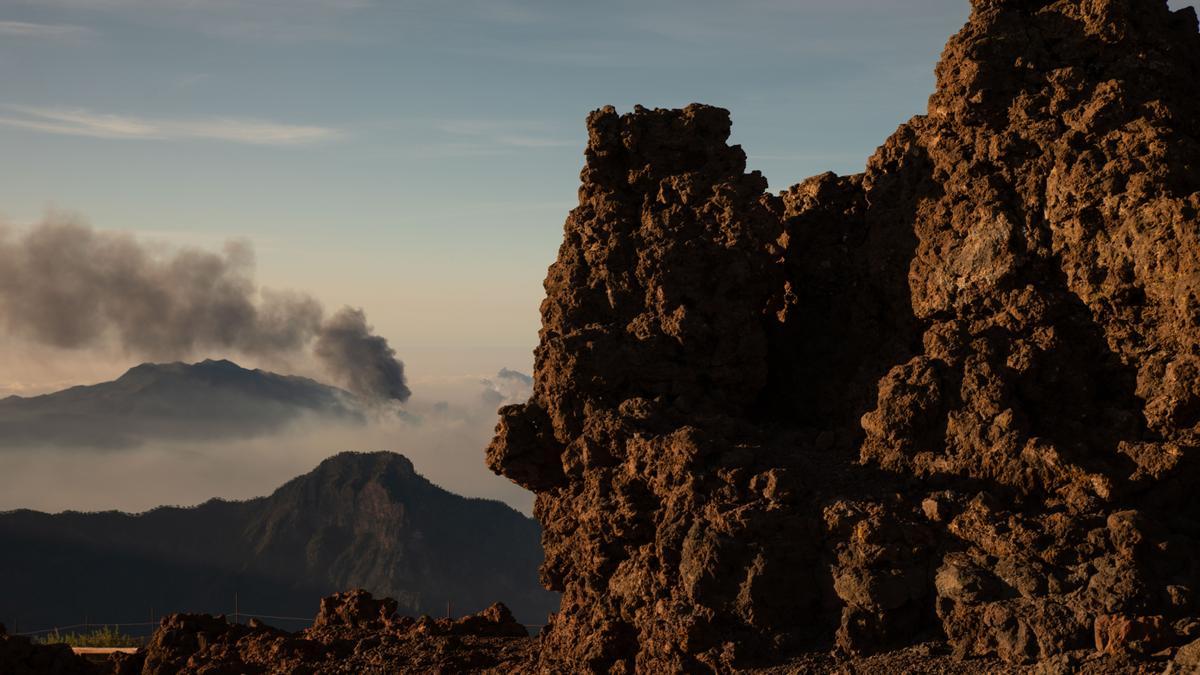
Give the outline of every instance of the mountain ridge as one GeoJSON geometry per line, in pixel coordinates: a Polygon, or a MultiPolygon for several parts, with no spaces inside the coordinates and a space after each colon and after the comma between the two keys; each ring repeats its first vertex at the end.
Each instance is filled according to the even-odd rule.
{"type": "Polygon", "coordinates": [[[117,511],[44,513],[25,509],[0,513],[0,547],[15,552],[0,561],[0,620],[51,625],[73,623],[102,609],[116,618],[146,616],[150,609],[225,612],[237,592],[249,609],[290,616],[310,616],[321,598],[343,588],[359,587],[396,598],[407,613],[441,613],[449,602],[456,612],[487,608],[497,597],[514,596],[508,605],[528,622],[541,622],[556,605],[554,595],[539,587],[536,570],[541,556],[537,523],[501,502],[458,496],[426,480],[402,454],[382,453],[339,453],[267,495],[244,501],[211,500],[193,507],[164,506],[134,515],[117,511]]]}
{"type": "Polygon", "coordinates": [[[210,359],[196,363],[145,363],[131,368],[114,380],[69,388],[32,397],[11,396],[0,400],[0,447],[55,447],[117,449],[137,447],[153,441],[227,440],[262,436],[279,430],[309,414],[325,421],[359,425],[367,421],[361,400],[349,392],[303,377],[242,368],[231,361],[210,359]]]}

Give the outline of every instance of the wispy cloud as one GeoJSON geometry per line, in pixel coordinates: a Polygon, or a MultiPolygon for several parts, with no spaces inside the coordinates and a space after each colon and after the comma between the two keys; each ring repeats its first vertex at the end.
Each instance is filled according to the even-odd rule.
{"type": "Polygon", "coordinates": [[[465,8],[483,20],[502,24],[523,25],[529,25],[543,22],[547,20],[550,14],[541,7],[535,7],[530,3],[511,0],[474,0],[465,4],[465,8]]]}
{"type": "Polygon", "coordinates": [[[562,138],[547,134],[541,126],[529,123],[489,120],[448,120],[435,124],[437,130],[456,139],[451,145],[460,148],[467,147],[490,148],[514,148],[535,149],[565,147],[577,145],[577,141],[562,138]]]}
{"type": "Polygon", "coordinates": [[[340,139],[346,135],[343,131],[329,127],[286,124],[261,120],[219,117],[194,119],[155,119],[113,114],[95,113],[86,109],[3,105],[0,109],[9,111],[9,115],[0,115],[0,125],[48,133],[110,139],[149,140],[177,140],[194,139],[215,140],[247,144],[280,146],[309,144],[340,139]]]}
{"type": "Polygon", "coordinates": [[[347,27],[334,22],[325,21],[299,22],[282,22],[273,16],[255,20],[232,20],[203,30],[207,33],[218,37],[261,44],[265,43],[281,45],[315,43],[365,44],[371,41],[365,35],[357,34],[347,27]]]}
{"type": "Polygon", "coordinates": [[[0,35],[4,36],[46,39],[77,37],[84,35],[90,32],[88,28],[82,26],[66,24],[45,24],[14,21],[0,21],[0,35]]]}
{"type": "Polygon", "coordinates": [[[211,73],[198,72],[179,76],[175,81],[171,83],[172,87],[179,90],[191,90],[203,85],[214,78],[211,73]]]}
{"type": "Polygon", "coordinates": [[[222,11],[227,10],[242,10],[250,8],[286,9],[290,8],[340,10],[354,10],[372,6],[375,0],[17,0],[27,4],[32,4],[92,10],[117,10],[128,9],[141,11],[160,10],[222,11]]]}
{"type": "Polygon", "coordinates": [[[376,6],[378,0],[0,0],[0,5],[20,4],[61,9],[79,15],[84,12],[96,15],[106,13],[127,18],[139,24],[191,31],[214,37],[259,43],[266,42],[286,44],[308,42],[360,43],[365,41],[351,23],[360,13],[376,6]]]}

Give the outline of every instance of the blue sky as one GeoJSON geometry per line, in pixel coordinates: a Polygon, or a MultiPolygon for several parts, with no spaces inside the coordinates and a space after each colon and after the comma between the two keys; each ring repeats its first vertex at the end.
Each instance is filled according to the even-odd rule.
{"type": "Polygon", "coordinates": [[[415,379],[531,366],[542,280],[560,242],[562,221],[575,200],[588,111],[607,104],[676,107],[698,100],[733,110],[734,138],[777,190],[823,170],[852,173],[898,125],[925,108],[939,51],[967,17],[967,0],[743,0],[736,2],[649,0],[598,3],[498,0],[3,0],[0,7],[0,100],[0,212],[10,223],[33,223],[49,208],[78,214],[98,228],[127,230],[171,243],[217,247],[227,238],[248,238],[256,247],[261,284],[310,291],[330,305],[360,305],[400,352],[415,379]]]}

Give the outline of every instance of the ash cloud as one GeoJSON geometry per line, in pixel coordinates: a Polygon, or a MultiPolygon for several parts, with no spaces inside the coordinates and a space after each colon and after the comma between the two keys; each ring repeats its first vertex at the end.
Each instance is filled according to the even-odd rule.
{"type": "Polygon", "coordinates": [[[373,334],[362,310],[345,307],[323,324],[314,349],[314,354],[336,378],[352,391],[381,399],[407,400],[412,393],[406,385],[403,365],[395,357],[395,352],[384,338],[373,334]]]}
{"type": "Polygon", "coordinates": [[[260,290],[254,280],[254,253],[247,242],[231,242],[219,253],[190,248],[170,252],[141,243],[128,234],[100,231],[74,220],[53,216],[20,234],[0,224],[0,325],[10,334],[62,349],[87,349],[115,342],[128,353],[156,360],[182,359],[202,351],[222,351],[274,358],[316,345],[315,355],[338,383],[365,398],[407,400],[403,366],[384,338],[371,333],[361,310],[343,309],[327,320],[321,302],[302,292],[260,290]]]}

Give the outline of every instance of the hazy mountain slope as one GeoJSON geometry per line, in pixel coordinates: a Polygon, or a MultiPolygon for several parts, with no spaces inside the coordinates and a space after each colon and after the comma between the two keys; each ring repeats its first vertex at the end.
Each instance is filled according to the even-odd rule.
{"type": "Polygon", "coordinates": [[[213,440],[255,437],[273,432],[306,414],[357,424],[365,420],[352,394],[306,378],[245,369],[231,362],[207,360],[196,364],[144,364],[131,369],[115,381],[78,387],[31,398],[11,397],[0,400],[0,447],[50,446],[115,448],[132,447],[153,440],[213,440]]]}
{"type": "Polygon", "coordinates": [[[526,623],[540,623],[557,605],[557,596],[540,588],[536,571],[541,560],[540,531],[535,521],[498,502],[465,498],[441,489],[420,476],[405,457],[390,453],[342,453],[323,462],[317,469],[284,485],[271,496],[238,503],[214,501],[192,508],[161,508],[146,513],[46,514],[20,510],[0,516],[0,621],[34,627],[73,623],[84,619],[133,621],[175,610],[231,612],[236,591],[243,611],[311,617],[321,597],[345,588],[360,587],[399,599],[402,611],[442,614],[449,600],[455,613],[481,610],[500,598],[526,623]]]}

